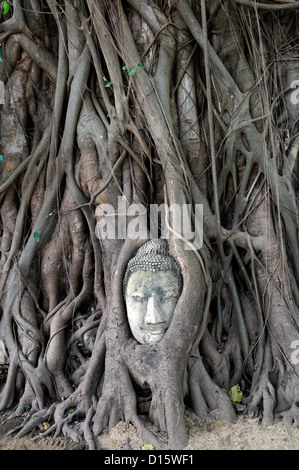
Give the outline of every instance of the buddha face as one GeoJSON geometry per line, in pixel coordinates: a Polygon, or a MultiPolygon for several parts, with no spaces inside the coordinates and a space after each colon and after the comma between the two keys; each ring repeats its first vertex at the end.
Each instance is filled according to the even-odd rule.
{"type": "Polygon", "coordinates": [[[137,271],[130,274],[126,287],[125,293],[128,321],[134,338],[141,344],[151,344],[159,342],[162,338],[170,323],[176,305],[181,292],[181,284],[177,273],[170,270],[164,270],[155,272],[147,271],[137,271]]]}

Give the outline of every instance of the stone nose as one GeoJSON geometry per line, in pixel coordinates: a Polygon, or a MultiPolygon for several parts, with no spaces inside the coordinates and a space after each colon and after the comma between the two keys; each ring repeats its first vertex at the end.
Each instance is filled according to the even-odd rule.
{"type": "Polygon", "coordinates": [[[145,323],[148,324],[153,324],[162,323],[164,322],[163,318],[162,311],[158,297],[155,294],[150,297],[149,297],[147,305],[147,312],[145,318],[145,323]]]}

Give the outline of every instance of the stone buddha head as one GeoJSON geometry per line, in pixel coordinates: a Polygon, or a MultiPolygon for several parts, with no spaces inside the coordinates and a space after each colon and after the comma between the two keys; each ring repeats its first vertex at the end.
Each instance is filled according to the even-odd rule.
{"type": "Polygon", "coordinates": [[[168,244],[166,240],[158,239],[154,239],[149,241],[140,247],[135,256],[129,261],[124,279],[124,293],[127,311],[128,322],[132,333],[135,339],[142,344],[151,344],[159,342],[163,337],[171,321],[174,311],[176,305],[182,289],[182,277],[180,269],[174,258],[169,255],[168,250],[168,244]]]}

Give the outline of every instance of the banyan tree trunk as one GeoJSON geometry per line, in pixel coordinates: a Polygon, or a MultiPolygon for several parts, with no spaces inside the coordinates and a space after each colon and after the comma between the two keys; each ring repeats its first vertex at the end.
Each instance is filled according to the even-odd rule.
{"type": "Polygon", "coordinates": [[[299,278],[298,211],[298,2],[213,1],[99,0],[22,0],[2,3],[0,80],[4,83],[5,99],[1,106],[0,205],[0,354],[7,363],[7,376],[0,393],[0,410],[13,409],[13,417],[29,411],[31,419],[17,433],[23,436],[46,420],[52,425],[45,433],[62,433],[76,440],[84,438],[90,448],[96,448],[96,436],[121,420],[133,423],[144,437],[157,448],[183,449],[189,441],[183,414],[187,405],[203,420],[211,415],[233,422],[240,412],[260,417],[264,425],[271,424],[276,416],[282,416],[288,429],[298,422],[299,385],[296,352],[298,333],[299,278]],[[123,279],[129,260],[152,233],[130,237],[127,229],[141,207],[149,218],[152,205],[171,207],[191,207],[189,227],[197,227],[196,208],[202,207],[203,240],[200,246],[175,229],[175,213],[170,211],[166,223],[169,251],[182,271],[183,289],[170,324],[162,340],[153,345],[141,345],[131,335],[123,292],[123,279]],[[141,393],[148,393],[148,418],[161,433],[151,433],[141,418],[138,405],[141,393]],[[100,237],[98,227],[106,225],[112,213],[123,229],[112,237],[100,237]],[[237,407],[230,392],[233,386],[240,386],[243,408],[237,407]]]}

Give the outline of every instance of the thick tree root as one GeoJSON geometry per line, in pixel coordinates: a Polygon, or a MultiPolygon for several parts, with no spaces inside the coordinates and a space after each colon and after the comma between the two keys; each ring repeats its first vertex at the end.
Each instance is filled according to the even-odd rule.
{"type": "Polygon", "coordinates": [[[262,427],[268,427],[274,424],[274,411],[276,403],[275,390],[269,379],[265,378],[266,379],[261,380],[256,389],[252,394],[252,399],[250,403],[247,408],[247,413],[249,417],[254,418],[262,415],[262,427]]]}
{"type": "Polygon", "coordinates": [[[189,380],[189,394],[192,406],[192,408],[197,416],[203,419],[207,418],[210,413],[217,418],[215,419],[221,419],[230,422],[234,422],[236,419],[236,415],[231,401],[227,395],[215,384],[208,374],[202,362],[202,359],[198,357],[190,357],[188,362],[189,380]]]}
{"type": "Polygon", "coordinates": [[[291,434],[292,427],[298,428],[299,426],[299,401],[295,401],[292,405],[290,409],[284,412],[280,415],[283,419],[283,423],[287,431],[291,434]]]}

